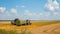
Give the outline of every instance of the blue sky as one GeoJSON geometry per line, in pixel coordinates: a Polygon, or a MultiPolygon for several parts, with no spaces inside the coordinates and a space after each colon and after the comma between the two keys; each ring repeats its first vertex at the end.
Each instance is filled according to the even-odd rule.
{"type": "Polygon", "coordinates": [[[23,19],[37,20],[60,20],[60,0],[0,0],[0,20],[11,20],[16,18],[23,19]]]}

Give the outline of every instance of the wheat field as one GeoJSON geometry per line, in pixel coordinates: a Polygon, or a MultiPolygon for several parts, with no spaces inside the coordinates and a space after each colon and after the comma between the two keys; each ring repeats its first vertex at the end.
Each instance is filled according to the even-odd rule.
{"type": "Polygon", "coordinates": [[[59,29],[60,31],[60,21],[58,20],[54,21],[56,20],[50,21],[44,21],[36,20],[32,20],[31,23],[33,24],[29,25],[21,26],[12,25],[11,22],[12,21],[0,21],[0,29],[3,29],[7,31],[12,30],[14,30],[18,32],[21,32],[21,30],[27,30],[27,32],[30,31],[33,33],[31,34],[57,34],[57,33],[60,34],[58,30],[59,29]],[[55,31],[56,29],[56,32],[55,31]]]}

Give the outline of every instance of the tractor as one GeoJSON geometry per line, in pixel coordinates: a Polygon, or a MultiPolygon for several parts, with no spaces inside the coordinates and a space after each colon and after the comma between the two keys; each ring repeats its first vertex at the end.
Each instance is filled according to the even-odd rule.
{"type": "Polygon", "coordinates": [[[11,24],[14,25],[20,26],[21,25],[31,25],[30,20],[19,20],[17,17],[15,20],[11,21],[11,24]]]}

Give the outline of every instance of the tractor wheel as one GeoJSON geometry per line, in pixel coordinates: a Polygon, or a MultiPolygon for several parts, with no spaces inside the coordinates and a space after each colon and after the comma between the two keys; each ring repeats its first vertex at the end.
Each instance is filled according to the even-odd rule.
{"type": "Polygon", "coordinates": [[[31,25],[31,23],[28,24],[31,25]]]}
{"type": "Polygon", "coordinates": [[[16,25],[12,20],[11,23],[12,25],[16,25]]]}
{"type": "Polygon", "coordinates": [[[28,23],[25,24],[28,25],[28,23]]]}
{"type": "Polygon", "coordinates": [[[16,26],[20,26],[22,25],[18,25],[16,26]]]}
{"type": "Polygon", "coordinates": [[[29,25],[31,25],[30,19],[28,22],[29,25]]]}

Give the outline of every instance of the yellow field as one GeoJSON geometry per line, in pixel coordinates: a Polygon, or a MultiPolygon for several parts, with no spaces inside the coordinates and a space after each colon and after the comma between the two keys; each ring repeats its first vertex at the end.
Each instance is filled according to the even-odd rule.
{"type": "MultiPolygon", "coordinates": [[[[0,21],[0,29],[10,30],[14,30],[19,31],[26,29],[30,31],[33,31],[38,28],[41,27],[53,24],[57,24],[60,23],[60,21],[31,21],[32,24],[31,25],[19,26],[13,25],[9,22],[11,21],[0,21]]],[[[37,33],[36,32],[36,34],[37,34],[37,33]]]]}

